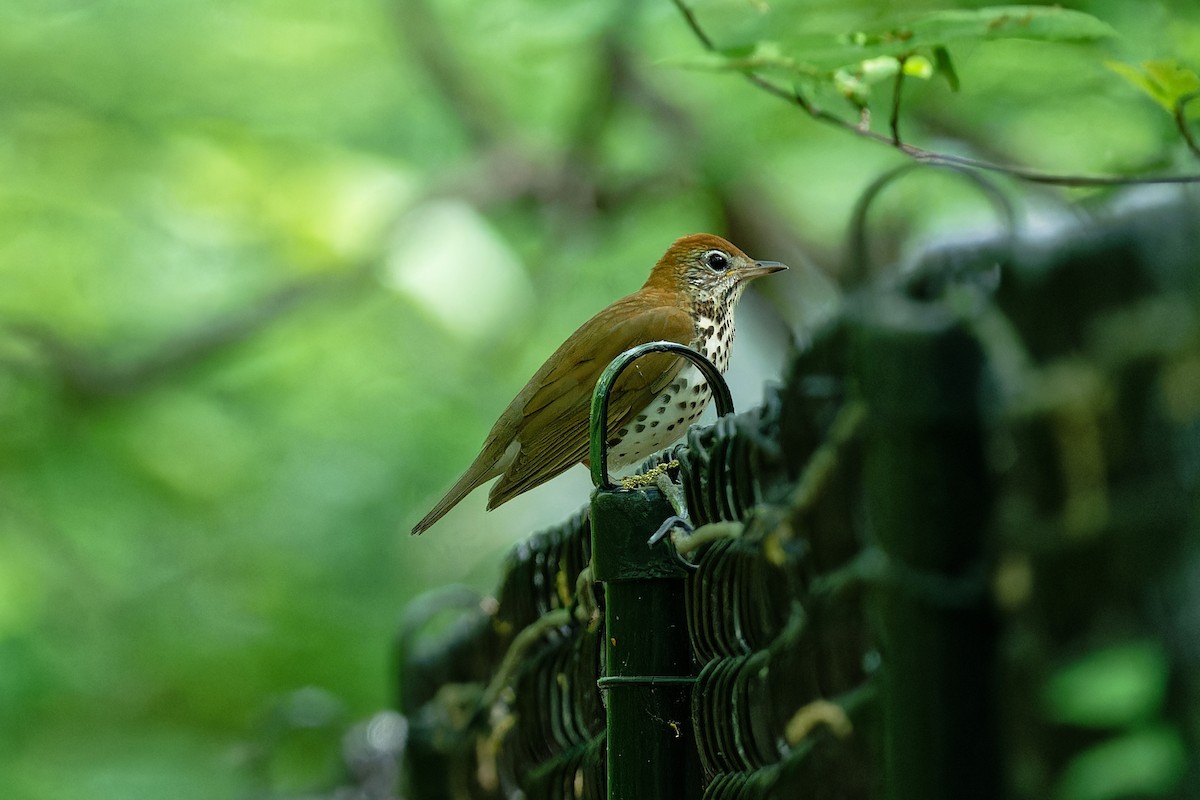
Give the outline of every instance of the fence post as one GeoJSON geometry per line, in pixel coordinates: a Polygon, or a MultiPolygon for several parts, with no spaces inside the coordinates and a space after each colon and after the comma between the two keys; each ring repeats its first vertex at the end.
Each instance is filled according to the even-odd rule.
{"type": "Polygon", "coordinates": [[[699,761],[692,724],[691,695],[695,674],[686,624],[684,585],[686,573],[664,539],[650,548],[646,541],[673,511],[658,491],[597,490],[592,497],[593,569],[596,580],[604,583],[605,649],[603,676],[598,682],[605,696],[607,719],[607,789],[610,800],[679,800],[700,797],[699,761]]]}
{"type": "Polygon", "coordinates": [[[701,771],[693,724],[691,696],[696,672],[686,623],[685,582],[689,570],[667,537],[651,538],[675,511],[658,490],[622,490],[613,485],[607,475],[608,397],[622,370],[647,353],[672,352],[691,361],[707,377],[719,415],[733,413],[732,398],[720,372],[707,358],[679,343],[663,341],[639,345],[621,354],[606,367],[593,390],[590,418],[590,462],[595,489],[591,504],[593,578],[604,586],[605,640],[603,674],[598,682],[606,703],[607,793],[609,800],[689,800],[701,795],[701,771]]]}
{"type": "Polygon", "coordinates": [[[995,623],[989,602],[984,545],[990,498],[979,397],[983,367],[982,350],[958,317],[944,308],[892,295],[874,298],[852,324],[851,374],[855,389],[868,403],[868,420],[864,443],[865,497],[871,543],[883,551],[888,566],[872,597],[872,626],[883,657],[883,796],[893,800],[987,800],[1003,795],[994,705],[995,623]]]}

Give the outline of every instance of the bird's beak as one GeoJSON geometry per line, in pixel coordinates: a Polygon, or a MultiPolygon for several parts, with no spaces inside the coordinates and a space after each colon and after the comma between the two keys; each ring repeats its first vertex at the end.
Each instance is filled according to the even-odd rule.
{"type": "Polygon", "coordinates": [[[756,261],[754,265],[743,270],[743,274],[746,279],[751,279],[781,271],[788,269],[788,267],[780,262],[770,261],[756,261]]]}

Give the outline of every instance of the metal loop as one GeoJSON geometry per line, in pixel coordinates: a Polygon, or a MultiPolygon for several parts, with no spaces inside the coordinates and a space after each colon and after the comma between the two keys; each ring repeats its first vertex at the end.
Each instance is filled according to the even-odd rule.
{"type": "Polygon", "coordinates": [[[609,398],[612,387],[621,373],[638,358],[651,353],[671,352],[688,359],[704,374],[710,385],[719,417],[733,413],[734,409],[730,391],[720,371],[709,359],[685,345],[669,341],[657,341],[636,346],[622,353],[607,366],[598,380],[593,392],[590,413],[590,462],[593,485],[606,491],[616,488],[609,478],[607,469],[608,439],[607,423],[609,398]]]}
{"type": "Polygon", "coordinates": [[[668,534],[665,538],[670,555],[675,562],[689,572],[698,572],[700,568],[699,563],[690,560],[684,557],[678,550],[672,537],[668,534]]]}
{"type": "Polygon", "coordinates": [[[867,215],[874,201],[884,188],[911,172],[923,169],[945,169],[968,179],[991,203],[1003,223],[1007,241],[1010,247],[1016,242],[1019,230],[1019,219],[1014,205],[996,183],[976,170],[958,165],[926,162],[906,163],[888,171],[874,180],[863,192],[855,206],[849,228],[850,238],[844,270],[844,283],[848,286],[854,286],[866,280],[869,275],[869,252],[867,228],[867,215]]]}

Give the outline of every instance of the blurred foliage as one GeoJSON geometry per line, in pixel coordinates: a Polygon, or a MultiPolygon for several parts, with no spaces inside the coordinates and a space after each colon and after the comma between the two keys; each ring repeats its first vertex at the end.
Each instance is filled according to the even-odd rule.
{"type": "Polygon", "coordinates": [[[1178,104],[1200,90],[1200,78],[1195,71],[1182,66],[1177,62],[1166,60],[1152,60],[1143,63],[1139,68],[1119,63],[1111,63],[1111,67],[1147,93],[1168,111],[1173,113],[1178,104]]]}
{"type": "MultiPolygon", "coordinates": [[[[420,541],[402,533],[473,454],[495,415],[556,343],[597,308],[640,284],[651,261],[675,236],[703,228],[731,235],[753,253],[797,266],[770,299],[785,324],[797,333],[836,297],[841,239],[858,193],[901,155],[817,123],[738,79],[675,67],[701,50],[671,3],[426,0],[237,0],[10,0],[0,5],[0,792],[7,798],[203,798],[296,792],[333,781],[332,730],[388,702],[389,647],[399,607],[420,590],[455,580],[490,587],[508,542],[582,504],[587,481],[545,489],[485,517],[478,496],[420,541]]],[[[1104,64],[1170,63],[1195,71],[1200,15],[1194,1],[1083,0],[1064,4],[1118,33],[1087,44],[941,39],[961,88],[924,80],[905,89],[904,118],[910,139],[1046,169],[1121,174],[1194,168],[1172,120],[1104,64]]],[[[896,14],[982,8],[982,3],[803,0],[704,0],[694,8],[714,36],[734,42],[765,22],[794,40],[883,29],[896,14]]],[[[907,242],[991,224],[989,209],[937,179],[897,190],[875,221],[882,264],[907,242]]],[[[1052,209],[1073,195],[1040,193],[1033,204],[1052,209]]],[[[742,396],[753,402],[758,384],[743,377],[742,396]]]]}
{"type": "Polygon", "coordinates": [[[1167,658],[1159,644],[1154,642],[1137,642],[1090,653],[1078,662],[1064,667],[1050,679],[1046,688],[1046,702],[1052,718],[1061,722],[1094,727],[1118,726],[1147,719],[1159,712],[1166,693],[1168,670],[1167,658]]]}
{"type": "Polygon", "coordinates": [[[927,79],[939,71],[955,90],[959,84],[948,48],[953,43],[1016,39],[1047,42],[1091,42],[1116,35],[1112,28],[1093,16],[1059,7],[1005,6],[969,10],[947,9],[886,20],[885,24],[876,23],[868,30],[796,37],[787,24],[781,26],[785,37],[779,41],[769,38],[774,27],[765,13],[757,16],[753,43],[722,48],[717,54],[695,64],[749,72],[778,72],[804,83],[805,91],[830,87],[862,109],[870,105],[871,87],[902,72],[906,75],[927,79]]]}

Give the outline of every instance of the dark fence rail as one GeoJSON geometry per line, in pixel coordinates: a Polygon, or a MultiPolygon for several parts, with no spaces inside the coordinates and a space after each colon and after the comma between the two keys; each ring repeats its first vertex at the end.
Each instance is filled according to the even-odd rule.
{"type": "Polygon", "coordinates": [[[515,547],[494,602],[460,591],[440,593],[415,605],[401,643],[400,699],[410,724],[406,766],[409,797],[420,798],[669,796],[719,798],[1035,798],[1200,797],[1200,200],[1182,194],[1142,211],[1103,213],[1054,238],[935,250],[895,280],[851,297],[841,314],[794,355],[782,386],[770,388],[763,406],[690,431],[684,444],[653,461],[667,465],[665,491],[614,492],[563,524],[515,547]],[[619,641],[605,625],[607,565],[593,565],[592,514],[608,544],[610,505],[625,507],[635,548],[672,512],[671,498],[695,530],[659,544],[680,566],[678,612],[647,610],[619,641]],[[679,714],[636,674],[640,701],[617,700],[628,687],[608,679],[629,648],[672,652],[685,704],[679,714]],[[629,796],[608,783],[607,747],[631,753],[630,732],[610,728],[606,707],[635,717],[654,786],[629,796]],[[656,735],[677,738],[684,746],[657,750],[656,735]]]}

